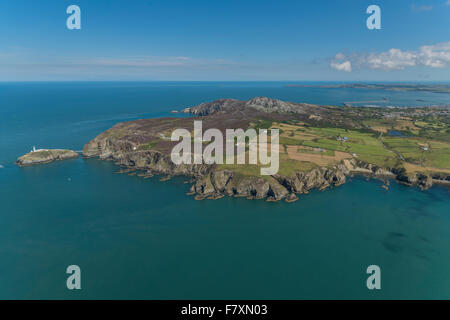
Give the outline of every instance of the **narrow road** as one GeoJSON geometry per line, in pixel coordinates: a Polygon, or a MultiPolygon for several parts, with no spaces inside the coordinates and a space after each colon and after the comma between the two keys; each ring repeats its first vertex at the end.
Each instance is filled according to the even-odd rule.
{"type": "Polygon", "coordinates": [[[378,138],[379,141],[384,148],[396,154],[401,160],[406,162],[405,158],[397,151],[391,149],[384,144],[382,140],[383,133],[381,132],[378,138]]]}

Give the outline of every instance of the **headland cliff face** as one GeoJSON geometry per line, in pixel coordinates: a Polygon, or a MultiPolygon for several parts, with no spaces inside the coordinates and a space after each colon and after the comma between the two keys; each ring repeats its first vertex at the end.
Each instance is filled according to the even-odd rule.
{"type": "Polygon", "coordinates": [[[197,164],[187,164],[175,165],[171,160],[170,156],[159,151],[150,150],[142,151],[134,150],[132,146],[107,136],[95,138],[83,148],[83,157],[96,157],[106,160],[112,160],[118,165],[147,172],[148,175],[185,176],[192,179],[193,184],[190,190],[190,194],[195,194],[197,199],[222,197],[223,195],[256,199],[280,200],[286,198],[293,200],[296,194],[307,193],[312,189],[318,188],[322,190],[332,186],[338,186],[346,182],[346,177],[350,172],[345,165],[341,164],[329,167],[316,168],[307,173],[298,172],[295,177],[286,177],[281,175],[265,176],[243,176],[231,170],[219,170],[217,165],[197,164]]]}

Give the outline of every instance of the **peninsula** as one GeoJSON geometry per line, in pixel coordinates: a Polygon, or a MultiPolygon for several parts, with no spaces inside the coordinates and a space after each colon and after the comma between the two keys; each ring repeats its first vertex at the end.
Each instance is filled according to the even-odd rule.
{"type": "Polygon", "coordinates": [[[195,195],[196,199],[215,199],[225,196],[243,197],[273,201],[284,199],[289,202],[297,200],[298,196],[316,188],[321,190],[346,183],[346,178],[357,173],[385,180],[384,188],[388,190],[389,178],[401,183],[426,189],[437,183],[450,185],[450,109],[446,107],[400,108],[376,108],[323,106],[301,103],[295,103],[262,97],[258,97],[246,101],[223,99],[183,109],[193,117],[148,119],[119,123],[112,128],[102,133],[84,146],[83,156],[111,160],[125,169],[120,172],[141,171],[140,176],[164,175],[163,181],[177,175],[189,177],[192,184],[189,194],[195,195]],[[176,165],[171,161],[170,153],[175,144],[170,138],[174,129],[183,128],[192,133],[194,120],[203,120],[203,129],[216,128],[222,131],[233,128],[279,129],[280,135],[279,147],[280,165],[278,173],[271,176],[260,176],[260,164],[229,165],[225,164],[184,164],[176,165]]]}

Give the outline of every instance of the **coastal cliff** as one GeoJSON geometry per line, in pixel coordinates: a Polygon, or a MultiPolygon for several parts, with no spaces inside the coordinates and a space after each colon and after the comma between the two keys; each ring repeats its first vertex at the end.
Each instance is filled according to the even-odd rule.
{"type": "MultiPolygon", "coordinates": [[[[136,151],[124,144],[105,137],[94,139],[84,147],[83,153],[84,157],[98,157],[105,160],[112,160],[118,165],[131,169],[145,171],[147,175],[183,176],[192,178],[193,183],[189,191],[189,195],[195,195],[197,200],[206,199],[216,199],[223,196],[244,197],[251,199],[266,199],[270,201],[277,201],[285,198],[289,203],[298,199],[296,195],[307,194],[314,189],[324,190],[330,187],[337,187],[347,182],[347,177],[355,175],[363,175],[383,180],[389,178],[394,179],[401,183],[412,186],[416,185],[423,189],[429,189],[433,184],[433,176],[420,173],[414,174],[406,174],[402,171],[390,170],[382,168],[353,159],[331,166],[315,168],[308,172],[297,172],[290,177],[279,174],[264,177],[250,176],[243,176],[231,170],[219,170],[217,165],[195,164],[186,164],[176,165],[171,161],[170,156],[158,151],[149,150],[145,151],[136,151]]],[[[435,177],[445,181],[448,177],[435,177]]]]}
{"type": "Polygon", "coordinates": [[[277,175],[261,177],[243,176],[230,170],[219,170],[216,165],[196,164],[186,164],[176,165],[171,161],[170,156],[154,150],[138,151],[122,143],[106,137],[101,137],[93,140],[86,145],[83,150],[83,157],[98,157],[105,160],[112,160],[118,165],[131,169],[145,171],[149,175],[184,176],[192,178],[194,182],[189,193],[197,196],[196,199],[217,198],[223,195],[255,199],[282,200],[292,194],[308,193],[309,190],[317,188],[323,190],[331,186],[338,186],[346,182],[346,177],[350,172],[344,165],[340,164],[335,166],[316,168],[307,173],[299,172],[293,177],[288,177],[277,175]]]}

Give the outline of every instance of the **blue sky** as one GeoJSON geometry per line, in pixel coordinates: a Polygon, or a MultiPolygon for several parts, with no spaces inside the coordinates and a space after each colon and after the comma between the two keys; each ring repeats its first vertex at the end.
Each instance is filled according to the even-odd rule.
{"type": "Polygon", "coordinates": [[[450,81],[450,0],[370,0],[261,1],[241,0],[178,1],[118,0],[3,0],[0,4],[0,81],[130,80],[244,80],[355,81],[450,81]],[[76,3],[81,9],[81,30],[68,30],[66,26],[66,7],[76,3]],[[368,30],[366,26],[366,9],[371,3],[381,7],[381,30],[368,30]]]}

